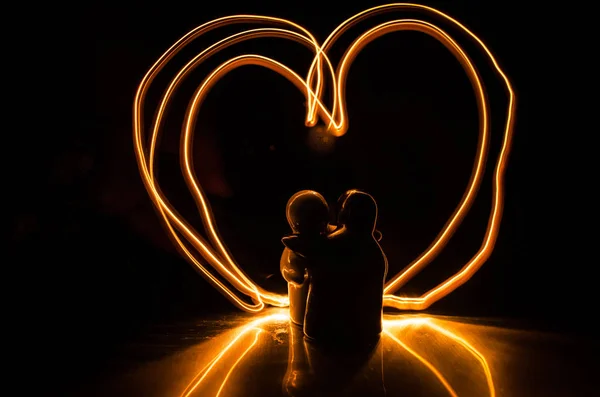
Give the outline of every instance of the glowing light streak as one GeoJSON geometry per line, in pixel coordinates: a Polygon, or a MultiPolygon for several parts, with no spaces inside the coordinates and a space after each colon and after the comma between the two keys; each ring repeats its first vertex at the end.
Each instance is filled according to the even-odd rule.
{"type": "MultiPolygon", "coordinates": [[[[230,45],[243,40],[264,36],[291,38],[303,43],[313,43],[319,57],[319,48],[310,33],[294,23],[277,18],[254,16],[235,16],[220,19],[203,25],[189,33],[169,49],[155,64],[145,76],[137,91],[134,107],[134,138],[138,164],[147,190],[159,210],[167,228],[185,256],[197,267],[206,278],[237,306],[247,311],[259,311],[264,308],[263,297],[269,305],[284,306],[289,304],[288,297],[263,291],[245,276],[239,267],[233,261],[220,239],[212,218],[212,213],[197,184],[195,199],[203,214],[204,226],[213,242],[228,262],[224,262],[212,251],[208,245],[175,211],[169,204],[156,185],[153,171],[155,147],[162,118],[168,101],[179,82],[201,62],[214,53],[230,45]],[[280,29],[258,29],[231,36],[211,46],[197,56],[182,69],[171,83],[164,95],[155,119],[147,165],[142,141],[143,101],[149,85],[155,76],[169,59],[182,49],[185,44],[206,31],[227,23],[251,22],[273,22],[290,25],[304,31],[310,40],[294,32],[280,29]],[[252,297],[258,303],[250,305],[240,299],[228,288],[210,273],[184,245],[170,222],[174,222],[176,227],[201,254],[226,280],[230,282],[240,291],[252,297]]],[[[187,185],[196,186],[194,175],[190,171],[187,185]]],[[[307,124],[315,124],[316,120],[307,119],[307,124]]],[[[331,64],[327,59],[330,72],[334,73],[331,64]]],[[[291,78],[304,82],[294,74],[291,78]]],[[[306,92],[313,92],[305,83],[306,92]]]]}
{"type": "MultiPolygon", "coordinates": [[[[191,151],[197,115],[202,102],[212,86],[227,73],[240,66],[247,65],[259,65],[272,70],[285,77],[300,89],[307,87],[303,79],[286,66],[269,58],[258,55],[247,54],[233,58],[216,68],[197,89],[190,104],[185,120],[181,149],[183,161],[184,177],[202,213],[206,215],[205,220],[205,228],[212,241],[217,245],[220,252],[224,257],[229,268],[238,269],[239,267],[234,261],[221,241],[216,230],[214,219],[195,175],[191,151]]],[[[287,297],[260,290],[260,298],[266,302],[278,306],[284,306],[288,304],[287,297]]],[[[327,118],[328,114],[321,102],[317,102],[322,114],[327,118]]],[[[332,65],[328,62],[332,72],[332,65]]],[[[251,283],[247,278],[246,282],[251,283]]]]}
{"type": "Polygon", "coordinates": [[[275,314],[271,315],[265,316],[251,322],[242,328],[240,332],[232,339],[230,343],[217,354],[194,378],[181,395],[181,397],[189,397],[204,381],[215,366],[232,347],[236,345],[241,338],[252,330],[256,331],[254,340],[244,351],[228,371],[218,391],[217,396],[220,394],[231,374],[235,368],[247,353],[254,347],[258,340],[258,336],[263,330],[259,326],[268,323],[273,323],[287,320],[289,317],[284,314],[275,314]]]}
{"type": "Polygon", "coordinates": [[[227,381],[233,372],[236,367],[239,363],[246,355],[256,344],[258,340],[258,336],[263,331],[259,328],[255,328],[256,331],[254,340],[253,341],[240,356],[231,367],[228,372],[223,381],[215,397],[219,397],[227,381]]]}
{"type": "Polygon", "coordinates": [[[483,368],[486,379],[487,384],[490,392],[490,397],[495,397],[496,395],[495,388],[492,375],[491,370],[487,362],[486,358],[465,339],[456,335],[444,328],[436,324],[430,319],[426,319],[425,324],[430,327],[436,331],[441,333],[457,342],[471,353],[479,362],[483,368]]]}
{"type": "Polygon", "coordinates": [[[389,335],[391,330],[397,327],[405,327],[408,325],[424,325],[441,334],[442,334],[456,342],[469,352],[479,363],[483,369],[490,397],[495,397],[496,395],[495,387],[491,370],[484,355],[475,348],[466,338],[458,336],[447,329],[437,324],[435,319],[426,317],[427,318],[417,317],[418,318],[395,319],[384,319],[383,324],[384,328],[383,332],[389,335]]]}
{"type": "MultiPolygon", "coordinates": [[[[338,72],[338,96],[345,98],[345,82],[350,64],[359,52],[371,41],[387,33],[402,30],[415,30],[428,34],[437,39],[449,49],[462,64],[474,88],[480,115],[480,129],[478,151],[475,161],[474,170],[468,187],[457,209],[438,238],[420,258],[399,275],[386,284],[386,292],[398,288],[428,265],[441,250],[467,213],[473,202],[482,179],[489,141],[489,111],[484,89],[478,75],[477,71],[468,57],[456,42],[442,30],[427,22],[416,20],[399,20],[382,24],[368,31],[358,38],[350,47],[341,62],[338,72]]],[[[342,108],[339,113],[345,114],[346,110],[342,108]]]]}
{"type": "Polygon", "coordinates": [[[236,336],[215,358],[204,368],[199,372],[200,377],[197,376],[192,382],[186,389],[182,395],[183,397],[187,397],[191,395],[200,385],[204,380],[213,368],[220,360],[238,341],[241,337],[254,328],[248,328],[245,329],[236,336]]]}
{"type": "MultiPolygon", "coordinates": [[[[398,334],[410,327],[426,327],[439,334],[443,335],[462,346],[482,367],[490,397],[496,397],[495,387],[491,370],[484,355],[479,351],[465,338],[457,335],[438,323],[436,319],[428,317],[405,317],[403,318],[385,318],[383,322],[383,335],[389,338],[414,357],[428,369],[440,382],[451,396],[455,397],[459,395],[441,371],[416,350],[410,347],[402,341],[398,334]]],[[[248,343],[234,350],[241,352],[227,371],[215,396],[218,397],[222,392],[228,380],[238,366],[257,343],[259,335],[263,332],[267,332],[262,327],[289,320],[289,315],[278,313],[261,317],[242,326],[240,330],[224,348],[202,369],[198,373],[179,397],[189,397],[199,390],[200,386],[210,381],[209,374],[229,351],[239,344],[248,343]],[[252,331],[256,332],[250,342],[243,337],[252,331]]],[[[291,353],[288,357],[288,369],[295,359],[292,348],[291,353]]],[[[291,330],[289,344],[292,343],[291,330]]]]}
{"type": "Polygon", "coordinates": [[[222,18],[206,23],[189,32],[164,53],[142,79],[135,98],[133,127],[136,157],[143,181],[169,232],[183,253],[213,285],[241,309],[252,312],[261,311],[265,304],[284,307],[290,303],[286,296],[263,290],[244,273],[228,251],[218,233],[214,216],[195,176],[191,152],[196,119],[200,107],[209,90],[224,74],[242,65],[258,65],[271,69],[289,80],[306,95],[307,103],[306,126],[314,126],[317,121],[317,114],[327,123],[329,133],[338,136],[344,135],[348,128],[345,95],[346,78],[353,60],[363,47],[376,38],[393,31],[416,30],[436,38],[452,52],[463,66],[474,88],[480,117],[479,144],[472,175],[464,195],[453,214],[431,245],[399,274],[387,282],[384,291],[384,305],[402,309],[423,310],[467,281],[481,266],[490,255],[497,238],[503,204],[503,179],[512,136],[515,104],[514,94],[508,79],[485,44],[473,33],[457,21],[443,13],[430,7],[406,3],[396,3],[372,8],[356,15],[340,24],[320,47],[308,30],[292,22],[279,18],[261,16],[241,15],[222,18]],[[392,295],[433,260],[447,244],[473,203],[482,178],[489,142],[489,112],[484,90],[474,66],[462,48],[444,31],[431,23],[414,19],[396,20],[381,24],[363,34],[353,42],[342,59],[335,74],[326,53],[342,34],[357,23],[375,14],[402,9],[417,9],[441,18],[457,27],[478,43],[504,81],[509,95],[509,102],[502,147],[494,174],[492,210],[482,246],[475,256],[456,274],[420,297],[400,297],[392,295]],[[211,246],[177,213],[160,190],[154,175],[156,146],[163,117],[171,96],[184,78],[202,62],[224,48],[242,41],[261,37],[276,37],[290,39],[314,49],[315,55],[306,79],[302,79],[288,67],[272,59],[258,55],[245,54],[226,61],[214,70],[197,89],[188,109],[182,135],[181,153],[183,173],[199,209],[211,246]],[[186,64],[171,82],[162,99],[154,120],[148,154],[143,143],[143,107],[147,90],[157,74],[183,47],[201,35],[216,28],[237,23],[267,23],[291,27],[303,33],[277,28],[251,29],[232,35],[208,47],[186,64]],[[332,76],[333,98],[333,111],[329,112],[321,100],[324,86],[322,64],[324,59],[332,76]],[[229,283],[238,291],[252,299],[254,303],[250,304],[242,300],[227,286],[212,274],[198,258],[198,254],[229,283]],[[197,253],[190,251],[179,236],[184,237],[197,253]]]}
{"type": "Polygon", "coordinates": [[[452,397],[458,397],[458,395],[449,383],[437,368],[424,358],[401,341],[388,331],[384,329],[383,333],[412,355],[419,361],[429,369],[440,381],[452,397]]]}
{"type": "MultiPolygon", "coordinates": [[[[484,240],[480,249],[474,257],[457,273],[433,289],[418,298],[398,297],[391,295],[387,295],[395,292],[434,259],[447,243],[470,206],[466,199],[467,193],[450,219],[430,247],[398,275],[386,283],[384,301],[384,305],[403,309],[422,310],[427,308],[433,303],[447,295],[470,279],[489,257],[497,239],[504,201],[504,173],[512,139],[516,101],[515,95],[510,81],[499,65],[492,53],[479,37],[455,19],[442,12],[430,7],[407,3],[396,3],[371,8],[356,15],[339,25],[323,43],[323,51],[327,52],[330,46],[348,29],[357,23],[373,15],[384,12],[405,9],[417,9],[433,13],[457,27],[476,42],[492,63],[496,71],[501,77],[508,93],[509,99],[504,131],[502,146],[494,172],[493,195],[492,208],[484,240]]],[[[308,79],[310,80],[316,63],[313,61],[308,79]]],[[[475,179],[472,174],[469,192],[475,179]]]]}

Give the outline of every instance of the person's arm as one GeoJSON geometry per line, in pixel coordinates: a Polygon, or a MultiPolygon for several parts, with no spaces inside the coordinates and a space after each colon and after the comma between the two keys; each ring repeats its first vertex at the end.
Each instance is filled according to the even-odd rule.
{"type": "Polygon", "coordinates": [[[305,241],[297,235],[290,235],[282,238],[282,242],[285,246],[296,254],[302,257],[306,257],[308,253],[308,247],[305,241]]]}
{"type": "Polygon", "coordinates": [[[282,255],[280,262],[280,269],[283,276],[286,281],[301,285],[307,276],[305,267],[302,262],[306,260],[297,254],[292,247],[298,248],[302,245],[298,236],[293,235],[284,237],[282,241],[286,247],[282,255]]]}

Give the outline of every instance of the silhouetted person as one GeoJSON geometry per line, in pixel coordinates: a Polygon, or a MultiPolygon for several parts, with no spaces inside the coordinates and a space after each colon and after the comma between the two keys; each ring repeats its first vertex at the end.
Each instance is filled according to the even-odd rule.
{"type": "Polygon", "coordinates": [[[298,254],[307,257],[306,264],[310,278],[307,304],[304,325],[304,334],[309,340],[327,347],[347,349],[355,349],[376,343],[382,330],[382,309],[384,280],[387,273],[387,260],[374,235],[377,218],[377,205],[372,196],[358,190],[350,190],[339,198],[338,228],[327,237],[326,244],[316,244],[310,247],[301,246],[298,254]]]}
{"type": "Polygon", "coordinates": [[[286,207],[286,216],[289,224],[294,234],[284,237],[282,240],[285,246],[280,262],[280,267],[283,277],[288,283],[288,294],[290,301],[290,317],[292,322],[302,326],[304,320],[309,283],[308,261],[307,256],[319,251],[325,240],[325,236],[329,214],[329,209],[326,201],[317,191],[303,190],[293,195],[289,200],[286,207]]]}

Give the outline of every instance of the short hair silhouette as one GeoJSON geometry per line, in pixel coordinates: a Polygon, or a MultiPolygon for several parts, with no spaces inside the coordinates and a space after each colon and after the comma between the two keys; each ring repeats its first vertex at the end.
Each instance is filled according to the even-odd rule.
{"type": "Polygon", "coordinates": [[[289,199],[286,208],[286,215],[288,222],[294,233],[307,233],[311,234],[316,233],[322,233],[326,228],[329,216],[329,208],[327,202],[322,195],[314,191],[308,190],[304,190],[296,193],[289,199]]]}
{"type": "Polygon", "coordinates": [[[357,190],[349,190],[341,196],[338,202],[338,223],[345,226],[350,232],[358,231],[356,232],[367,231],[373,233],[375,230],[378,213],[377,204],[372,196],[364,192],[357,190]]]}

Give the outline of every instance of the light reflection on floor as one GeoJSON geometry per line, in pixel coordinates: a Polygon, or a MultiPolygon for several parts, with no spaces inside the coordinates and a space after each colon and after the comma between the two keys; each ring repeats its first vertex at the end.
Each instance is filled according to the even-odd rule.
{"type": "MultiPolygon", "coordinates": [[[[263,316],[225,319],[212,325],[222,328],[221,332],[187,349],[143,364],[106,382],[103,388],[96,390],[104,395],[196,397],[201,396],[235,397],[240,396],[394,396],[399,395],[422,396],[519,396],[542,395],[549,396],[580,395],[574,391],[588,381],[574,367],[557,371],[543,347],[543,343],[564,343],[538,333],[475,324],[465,319],[424,316],[384,316],[384,332],[378,346],[366,357],[356,355],[343,357],[327,355],[304,341],[301,330],[289,325],[286,311],[274,310],[263,316]],[[570,371],[580,378],[561,383],[553,378],[555,371],[567,376],[570,371]]],[[[563,365],[567,357],[563,355],[553,359],[563,365]]]]}

